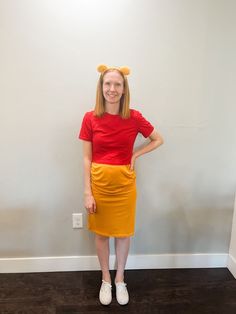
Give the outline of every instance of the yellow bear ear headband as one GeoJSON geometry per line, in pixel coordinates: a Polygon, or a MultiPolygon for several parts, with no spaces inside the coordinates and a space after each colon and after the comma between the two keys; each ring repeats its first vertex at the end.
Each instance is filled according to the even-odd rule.
{"type": "Polygon", "coordinates": [[[129,75],[130,73],[130,69],[127,67],[109,67],[105,65],[102,64],[98,66],[97,69],[99,73],[103,73],[108,70],[116,70],[120,71],[123,75],[129,75]]]}

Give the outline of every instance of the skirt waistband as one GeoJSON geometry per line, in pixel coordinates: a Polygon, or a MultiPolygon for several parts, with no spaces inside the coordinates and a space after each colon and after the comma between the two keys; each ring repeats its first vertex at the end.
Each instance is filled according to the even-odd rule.
{"type": "Polygon", "coordinates": [[[98,189],[104,192],[106,191],[107,193],[112,192],[125,192],[125,189],[133,189],[135,185],[136,174],[135,171],[130,169],[130,165],[112,165],[92,163],[91,168],[91,179],[92,185],[94,189],[98,189]]]}

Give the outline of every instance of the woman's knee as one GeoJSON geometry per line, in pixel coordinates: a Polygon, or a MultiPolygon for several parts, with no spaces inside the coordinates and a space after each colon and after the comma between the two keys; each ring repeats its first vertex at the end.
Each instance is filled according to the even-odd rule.
{"type": "Polygon", "coordinates": [[[109,240],[109,237],[108,236],[104,236],[102,235],[96,234],[96,239],[99,241],[103,241],[104,242],[109,240]]]}
{"type": "Polygon", "coordinates": [[[118,241],[125,242],[130,240],[130,237],[116,237],[116,239],[115,237],[116,241],[118,241]]]}

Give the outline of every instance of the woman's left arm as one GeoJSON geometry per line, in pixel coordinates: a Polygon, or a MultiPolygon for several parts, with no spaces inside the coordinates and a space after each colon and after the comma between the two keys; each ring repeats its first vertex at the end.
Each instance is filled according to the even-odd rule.
{"type": "Polygon", "coordinates": [[[150,141],[150,142],[146,144],[146,145],[135,151],[133,153],[130,167],[133,171],[136,158],[140,157],[140,156],[149,152],[157,148],[164,143],[162,136],[154,129],[150,135],[149,137],[150,141]]]}

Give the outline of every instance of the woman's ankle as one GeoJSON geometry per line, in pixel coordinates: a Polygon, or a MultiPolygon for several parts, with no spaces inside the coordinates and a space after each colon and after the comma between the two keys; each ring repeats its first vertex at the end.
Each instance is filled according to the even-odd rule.
{"type": "Polygon", "coordinates": [[[108,272],[104,273],[103,271],[102,276],[102,280],[107,281],[105,282],[111,283],[111,277],[109,272],[107,273],[108,272]]]}
{"type": "Polygon", "coordinates": [[[124,275],[122,274],[123,275],[119,274],[116,274],[115,281],[115,283],[122,282],[124,282],[124,275]]]}

